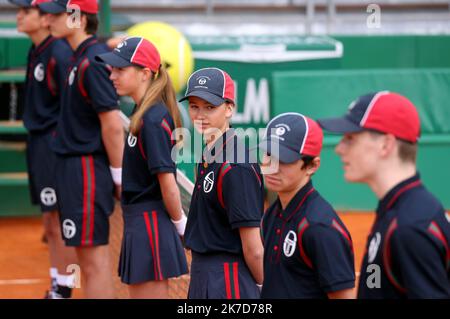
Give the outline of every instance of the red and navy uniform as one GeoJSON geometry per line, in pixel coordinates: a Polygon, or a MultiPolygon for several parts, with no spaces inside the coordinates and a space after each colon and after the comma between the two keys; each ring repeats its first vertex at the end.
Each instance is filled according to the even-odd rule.
{"type": "Polygon", "coordinates": [[[69,68],[70,71],[65,82],[66,87],[62,95],[62,107],[53,147],[57,154],[66,155],[106,154],[102,140],[100,121],[97,113],[105,112],[118,109],[118,97],[112,83],[109,79],[110,69],[106,64],[96,61],[94,56],[110,51],[106,44],[99,43],[96,37],[92,36],[79,45],[73,55],[69,68]]]}
{"type": "Polygon", "coordinates": [[[113,195],[114,187],[109,167],[109,161],[102,140],[99,113],[118,109],[118,98],[112,83],[109,79],[110,71],[106,65],[95,60],[96,55],[109,51],[106,45],[98,42],[94,35],[79,45],[70,60],[69,70],[62,96],[62,106],[61,111],[52,145],[52,149],[59,155],[57,169],[57,194],[59,199],[64,238],[68,246],[88,246],[108,244],[109,226],[108,217],[112,213],[114,204],[113,195]]]}
{"type": "Polygon", "coordinates": [[[418,174],[413,177],[401,182],[388,192],[379,203],[376,213],[376,219],[368,238],[367,246],[361,269],[361,276],[359,285],[358,298],[367,299],[440,298],[450,298],[450,218],[445,212],[441,203],[425,188],[418,174]],[[379,279],[379,285],[377,285],[377,275],[379,279]],[[378,267],[368,267],[374,265],[378,267]],[[380,270],[377,274],[376,269],[380,270]]]}
{"type": "Polygon", "coordinates": [[[349,232],[329,203],[314,189],[311,180],[297,193],[283,211],[279,199],[266,211],[262,220],[261,231],[264,247],[264,281],[261,298],[283,299],[294,298],[303,298],[326,299],[328,293],[355,287],[354,258],[352,240],[349,232]]]}
{"type": "Polygon", "coordinates": [[[176,166],[171,157],[171,152],[174,142],[171,137],[174,126],[173,120],[164,104],[159,102],[148,109],[144,114],[141,127],[136,137],[129,133],[125,147],[123,160],[122,195],[122,203],[124,223],[124,231],[119,266],[119,275],[124,283],[135,284],[153,280],[161,280],[182,275],[188,272],[186,256],[179,236],[165,208],[157,175],[161,173],[176,173],[176,166]]]}
{"type": "Polygon", "coordinates": [[[238,139],[231,127],[215,143],[209,152],[205,147],[203,162],[198,165],[197,177],[191,202],[185,234],[185,245],[192,250],[191,279],[188,298],[193,299],[218,298],[259,298],[259,292],[255,282],[244,260],[239,228],[244,227],[259,227],[263,209],[263,200],[264,188],[259,165],[251,163],[248,149],[238,145],[238,139]],[[237,160],[239,155],[245,159],[241,162],[237,160]]]}
{"type": "Polygon", "coordinates": [[[25,86],[25,106],[23,118],[24,125],[29,132],[34,133],[38,133],[47,132],[55,127],[58,117],[60,109],[60,94],[64,87],[63,83],[65,81],[69,64],[69,60],[73,53],[66,40],[55,38],[49,35],[42,43],[37,46],[33,45],[29,50],[25,86]]]}
{"type": "Polygon", "coordinates": [[[55,177],[52,173],[54,169],[56,157],[50,148],[51,134],[55,128],[60,109],[61,93],[68,66],[68,60],[72,55],[72,51],[66,40],[60,40],[49,36],[37,46],[33,45],[29,50],[25,86],[25,105],[23,118],[24,124],[29,133],[27,144],[27,163],[31,198],[33,204],[40,204],[42,212],[52,211],[57,208],[55,188],[55,177]]]}

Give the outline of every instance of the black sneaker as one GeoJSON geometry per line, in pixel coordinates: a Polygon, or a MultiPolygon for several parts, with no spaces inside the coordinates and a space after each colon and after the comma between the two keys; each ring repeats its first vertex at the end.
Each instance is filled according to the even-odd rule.
{"type": "Polygon", "coordinates": [[[64,299],[61,295],[55,292],[50,290],[51,291],[46,291],[46,293],[44,297],[44,299],[64,299]]]}

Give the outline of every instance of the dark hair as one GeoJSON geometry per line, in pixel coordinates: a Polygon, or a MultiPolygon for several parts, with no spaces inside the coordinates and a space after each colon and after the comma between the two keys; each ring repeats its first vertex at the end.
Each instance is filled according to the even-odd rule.
{"type": "Polygon", "coordinates": [[[98,14],[92,14],[81,12],[83,13],[81,14],[86,16],[87,24],[86,22],[85,32],[88,34],[93,35],[97,32],[98,28],[99,22],[97,15],[98,14]]]}
{"type": "Polygon", "coordinates": [[[38,10],[39,16],[43,16],[47,14],[49,14],[43,11],[38,7],[39,8],[35,8],[38,10]]]}
{"type": "Polygon", "coordinates": [[[307,169],[310,165],[311,167],[313,160],[317,157],[305,155],[300,158],[303,160],[303,164],[301,168],[303,170],[307,169]]]}

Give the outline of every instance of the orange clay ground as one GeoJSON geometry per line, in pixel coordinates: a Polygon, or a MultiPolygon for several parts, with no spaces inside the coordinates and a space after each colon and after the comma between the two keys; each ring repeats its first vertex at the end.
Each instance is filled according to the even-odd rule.
{"type": "MultiPolygon", "coordinates": [[[[26,218],[0,218],[0,299],[9,298],[42,298],[45,291],[49,287],[48,270],[49,266],[47,245],[42,241],[43,228],[40,217],[28,217],[26,218]]],[[[375,217],[373,213],[353,213],[341,213],[340,216],[352,235],[355,251],[355,268],[358,273],[368,232],[375,217]]],[[[111,240],[114,269],[116,269],[121,230],[120,220],[121,222],[120,212],[116,212],[112,218],[112,236],[111,240]]],[[[183,278],[170,281],[170,293],[172,298],[185,298],[189,278],[185,275],[183,278]]],[[[118,298],[127,298],[126,288],[115,278],[115,283],[118,298]]],[[[83,298],[82,289],[75,289],[74,298],[83,298]]]]}

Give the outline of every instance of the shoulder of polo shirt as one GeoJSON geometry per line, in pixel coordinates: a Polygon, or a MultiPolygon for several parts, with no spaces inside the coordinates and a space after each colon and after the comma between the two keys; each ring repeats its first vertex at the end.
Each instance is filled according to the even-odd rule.
{"type": "MultiPolygon", "coordinates": [[[[392,231],[390,239],[391,244],[394,239],[398,244],[403,245],[408,245],[415,239],[419,240],[422,238],[427,238],[433,241],[439,238],[434,235],[429,230],[429,226],[425,228],[418,225],[413,225],[410,224],[406,225],[397,225],[392,231]]],[[[391,246],[392,248],[392,243],[391,246]]]]}
{"type": "Polygon", "coordinates": [[[237,175],[238,176],[242,178],[244,172],[246,172],[249,178],[252,177],[261,187],[263,184],[263,180],[262,178],[254,168],[253,169],[251,164],[234,163],[236,164],[228,163],[230,167],[231,168],[227,170],[226,169],[225,174],[220,173],[221,177],[225,181],[227,181],[232,175],[235,179],[237,175]]]}
{"type": "Polygon", "coordinates": [[[236,163],[227,161],[227,162],[231,167],[233,169],[238,170],[243,169],[241,170],[246,170],[250,172],[252,172],[256,170],[253,168],[251,163],[236,163]]]}
{"type": "Polygon", "coordinates": [[[83,55],[87,57],[92,62],[96,62],[100,64],[105,64],[102,62],[100,62],[95,59],[96,56],[100,54],[106,53],[111,51],[109,47],[104,43],[99,42],[97,41],[97,42],[92,44],[87,47],[83,55]]]}
{"type": "Polygon", "coordinates": [[[67,43],[65,43],[63,39],[59,39],[55,40],[52,46],[52,56],[55,57],[56,61],[62,64],[64,64],[69,65],[70,59],[71,56],[72,58],[73,53],[72,49],[70,47],[67,43]]]}
{"type": "Polygon", "coordinates": [[[338,216],[336,212],[332,206],[316,191],[315,195],[313,194],[309,196],[303,205],[303,209],[305,210],[307,219],[310,225],[316,224],[320,224],[328,226],[331,226],[334,219],[338,216]]]}
{"type": "Polygon", "coordinates": [[[435,242],[437,241],[444,246],[448,246],[450,244],[449,239],[444,237],[449,233],[442,226],[448,225],[448,222],[445,217],[444,212],[439,212],[430,217],[419,220],[408,218],[401,219],[397,217],[390,223],[390,227],[392,227],[392,236],[399,244],[408,245],[415,239],[420,240],[420,238],[428,238],[435,242]]]}
{"type": "Polygon", "coordinates": [[[415,193],[405,194],[410,196],[401,201],[396,205],[395,204],[396,217],[398,221],[398,225],[409,225],[413,226],[422,225],[427,227],[429,221],[434,219],[437,215],[445,214],[445,210],[437,198],[431,193],[423,189],[413,189],[409,191],[415,193]]]}
{"type": "Polygon", "coordinates": [[[170,114],[167,108],[163,102],[159,101],[160,102],[157,102],[145,111],[143,115],[143,119],[146,124],[155,124],[159,125],[164,118],[168,115],[170,115],[170,114]]]}

